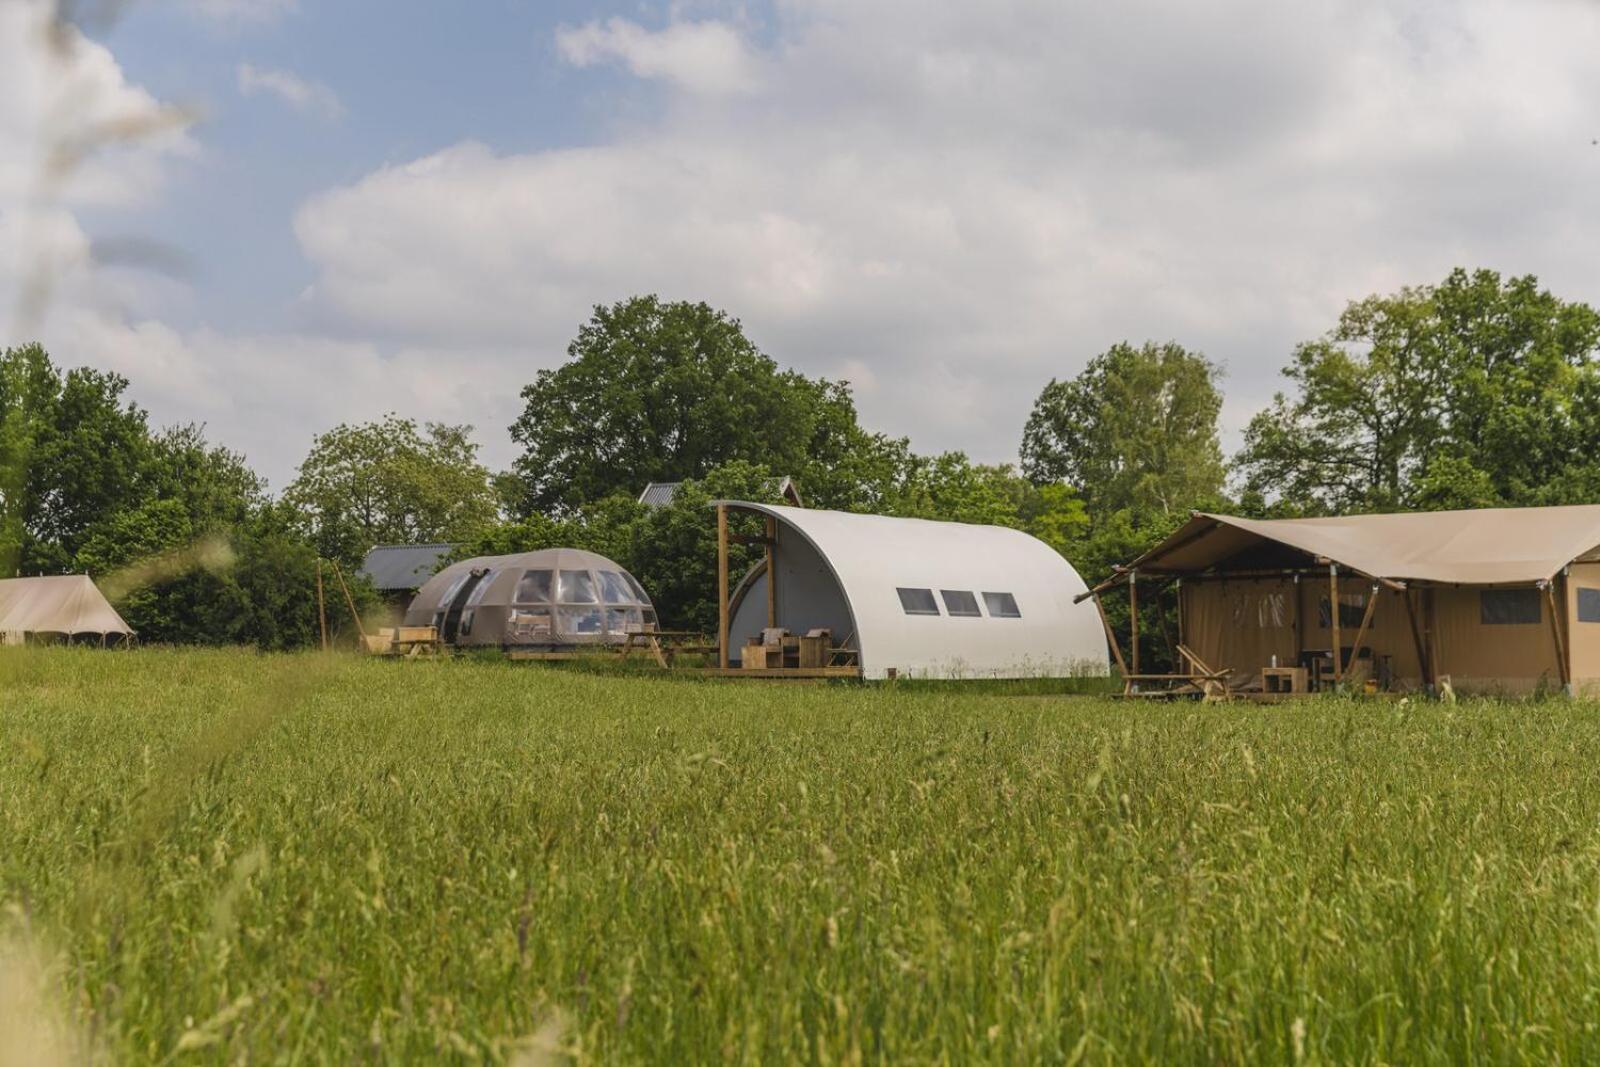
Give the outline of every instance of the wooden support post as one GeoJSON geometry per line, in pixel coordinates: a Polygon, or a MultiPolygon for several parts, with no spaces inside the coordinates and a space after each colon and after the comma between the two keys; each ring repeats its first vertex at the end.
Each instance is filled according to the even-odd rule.
{"type": "Polygon", "coordinates": [[[316,587],[321,645],[322,652],[327,652],[329,647],[323,576],[323,560],[319,557],[317,561],[316,578],[316,587]]]}
{"type": "Polygon", "coordinates": [[[1570,684],[1570,674],[1567,658],[1567,649],[1559,619],[1558,604],[1555,594],[1555,583],[1553,579],[1545,588],[1550,614],[1550,623],[1556,651],[1559,676],[1563,689],[1570,684]]]}
{"type": "Polygon", "coordinates": [[[1178,623],[1177,621],[1178,645],[1183,646],[1187,645],[1185,626],[1185,604],[1182,579],[1180,578],[1175,581],[1178,623]]]}
{"type": "Polygon", "coordinates": [[[1100,595],[1096,593],[1093,597],[1098,613],[1103,625],[1109,645],[1119,670],[1125,676],[1129,673],[1113,630],[1105,613],[1100,595]]]}
{"type": "Polygon", "coordinates": [[[1335,685],[1342,685],[1342,641],[1339,594],[1338,564],[1329,563],[1330,581],[1330,629],[1335,685]]]}
{"type": "Polygon", "coordinates": [[[1130,620],[1130,661],[1133,674],[1138,674],[1140,670],[1139,629],[1139,621],[1137,587],[1137,572],[1130,570],[1128,576],[1130,620]]]}
{"type": "Polygon", "coordinates": [[[337,560],[332,560],[335,575],[339,583],[356,628],[356,644],[359,650],[362,646],[362,640],[364,633],[364,625],[355,605],[353,598],[343,577],[337,560]]]}
{"type": "Polygon", "coordinates": [[[767,575],[767,627],[772,628],[777,627],[777,602],[775,560],[776,519],[768,515],[766,521],[766,530],[765,560],[767,575]]]}
{"type": "MultiPolygon", "coordinates": [[[[1431,688],[1433,681],[1429,656],[1417,618],[1411,589],[1400,594],[1404,601],[1409,624],[1418,658],[1418,664],[1422,682],[1425,688],[1431,688]]],[[[1422,595],[1419,589],[1417,596],[1422,595]]]]}
{"type": "Polygon", "coordinates": [[[1345,672],[1353,669],[1360,645],[1371,623],[1377,603],[1379,588],[1375,583],[1372,587],[1362,621],[1353,642],[1350,656],[1345,666],[1345,672]]]}
{"type": "Polygon", "coordinates": [[[717,547],[719,634],[719,664],[722,669],[730,668],[730,651],[729,647],[730,631],[729,604],[728,513],[726,504],[718,504],[717,509],[717,547]]]}

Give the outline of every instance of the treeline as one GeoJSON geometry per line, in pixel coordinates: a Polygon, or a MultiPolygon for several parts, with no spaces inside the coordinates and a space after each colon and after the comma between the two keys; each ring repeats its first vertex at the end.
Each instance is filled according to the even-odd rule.
{"type": "MultiPolygon", "coordinates": [[[[624,563],[648,587],[667,626],[702,630],[715,624],[714,542],[705,504],[718,496],[777,501],[779,478],[793,476],[810,506],[1016,526],[1053,545],[1092,583],[1166,534],[1196,508],[1269,515],[1581,502],[1600,500],[1600,314],[1541,289],[1535,279],[1455,271],[1441,283],[1353,302],[1326,335],[1298,346],[1284,372],[1287,388],[1249,422],[1243,449],[1229,461],[1218,440],[1222,367],[1177,343],[1111,346],[1074,377],[1046,383],[1022,432],[1019,465],[976,464],[960,451],[921,456],[906,441],[861,427],[848,384],[787,371],[746,339],[738,321],[706,305],[638,297],[595,310],[557,368],[539,371],[523,392],[524,412],[509,430],[521,453],[510,471],[493,473],[480,464],[470,428],[398,419],[335,428],[315,438],[294,482],[275,500],[239,455],[209,444],[198,426],[153,430],[118,376],[82,369],[60,372],[37,345],[8,350],[0,360],[0,560],[7,573],[83,571],[111,580],[125,615],[147,641],[241,642],[286,649],[315,640],[315,559],[334,559],[350,574],[375,543],[452,541],[467,555],[566,545],[593,548],[624,563]],[[684,482],[671,506],[651,509],[636,502],[648,481],[684,482]]],[[[1165,659],[1159,603],[1143,628],[1150,663],[1165,659]]]]}

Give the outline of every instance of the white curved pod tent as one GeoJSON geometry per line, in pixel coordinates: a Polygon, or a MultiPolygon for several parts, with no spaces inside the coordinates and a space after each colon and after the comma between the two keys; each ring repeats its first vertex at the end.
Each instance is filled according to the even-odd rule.
{"type": "MultiPolygon", "coordinates": [[[[731,510],[758,514],[774,520],[775,624],[798,634],[821,626],[831,630],[834,645],[856,649],[864,678],[905,676],[947,678],[1087,676],[1110,673],[1105,633],[1093,603],[1073,604],[1087,586],[1067,561],[1037,538],[1009,528],[765,505],[739,501],[720,501],[731,510]]],[[[769,624],[768,578],[764,562],[748,573],[731,596],[730,648],[735,656],[769,624]]]]}

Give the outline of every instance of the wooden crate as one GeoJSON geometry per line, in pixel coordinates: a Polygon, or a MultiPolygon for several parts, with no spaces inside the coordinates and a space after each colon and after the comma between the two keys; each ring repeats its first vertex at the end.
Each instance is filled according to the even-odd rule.
{"type": "Polygon", "coordinates": [[[783,666],[782,646],[752,643],[744,646],[741,657],[741,668],[745,670],[764,670],[783,666]]]}
{"type": "Polygon", "coordinates": [[[798,659],[798,667],[802,669],[814,669],[829,666],[831,642],[831,634],[827,629],[813,631],[799,638],[798,659]]]}

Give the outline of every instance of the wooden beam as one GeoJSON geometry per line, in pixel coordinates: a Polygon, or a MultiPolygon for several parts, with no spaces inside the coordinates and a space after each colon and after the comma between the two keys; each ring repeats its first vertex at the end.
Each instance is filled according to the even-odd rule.
{"type": "Polygon", "coordinates": [[[1339,593],[1338,564],[1329,562],[1330,586],[1330,619],[1331,649],[1334,665],[1335,685],[1342,685],[1342,641],[1339,593]]]}
{"type": "Polygon", "coordinates": [[[364,624],[357,610],[352,596],[342,575],[342,571],[336,559],[332,561],[336,577],[343,591],[344,598],[356,627],[356,643],[358,648],[362,647],[362,638],[365,633],[364,624]]]}
{"type": "Polygon", "coordinates": [[[1433,686],[1429,657],[1418,622],[1411,592],[1407,591],[1401,594],[1406,610],[1409,625],[1419,662],[1419,671],[1424,687],[1433,686]]]}
{"type": "Polygon", "coordinates": [[[1557,601],[1555,595],[1555,582],[1553,580],[1545,585],[1546,597],[1550,611],[1550,621],[1557,657],[1558,671],[1563,689],[1570,684],[1570,674],[1567,658],[1567,649],[1558,617],[1557,601]]]}
{"type": "MultiPolygon", "coordinates": [[[[1379,587],[1375,584],[1371,590],[1363,618],[1353,642],[1350,657],[1345,666],[1345,672],[1353,669],[1360,645],[1373,618],[1378,598],[1379,587]]],[[[1341,654],[1336,651],[1336,655],[1341,654]]]]}
{"type": "Polygon", "coordinates": [[[730,665],[729,568],[729,547],[728,510],[726,504],[717,504],[717,546],[719,633],[719,664],[722,669],[728,669],[730,665]]]}
{"type": "Polygon", "coordinates": [[[1138,674],[1140,670],[1138,594],[1137,593],[1137,573],[1130,570],[1128,582],[1130,617],[1130,666],[1133,674],[1138,674]]]}
{"type": "Polygon", "coordinates": [[[326,653],[329,649],[323,575],[323,562],[320,556],[317,561],[316,578],[316,586],[319,622],[321,643],[321,650],[326,653]]]}
{"type": "Polygon", "coordinates": [[[767,575],[767,627],[772,628],[777,627],[777,603],[775,563],[776,519],[768,515],[765,521],[766,528],[765,547],[765,560],[767,575]]]}
{"type": "Polygon", "coordinates": [[[1109,644],[1120,674],[1125,676],[1129,673],[1113,630],[1105,613],[1100,594],[1094,594],[1093,598],[1109,644]]]}

